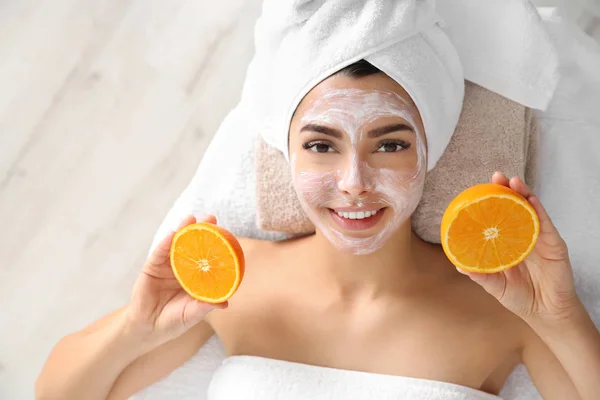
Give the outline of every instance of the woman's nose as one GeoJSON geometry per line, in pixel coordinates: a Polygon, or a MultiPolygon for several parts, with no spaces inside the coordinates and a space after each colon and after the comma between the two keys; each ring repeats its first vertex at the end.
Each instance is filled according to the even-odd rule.
{"type": "Polygon", "coordinates": [[[344,171],[342,176],[338,183],[338,189],[342,192],[352,197],[358,197],[373,191],[374,187],[369,169],[370,169],[367,165],[356,160],[353,160],[344,171]]]}

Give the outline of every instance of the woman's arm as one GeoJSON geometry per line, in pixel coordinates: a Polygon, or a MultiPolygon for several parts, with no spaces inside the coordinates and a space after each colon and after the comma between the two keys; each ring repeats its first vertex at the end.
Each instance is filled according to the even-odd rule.
{"type": "Polygon", "coordinates": [[[175,370],[196,353],[215,332],[206,322],[201,322],[182,335],[153,349],[146,339],[143,333],[128,332],[127,328],[121,329],[124,311],[120,309],[110,314],[83,330],[68,336],[60,341],[52,352],[36,383],[36,399],[126,399],[175,370]]]}
{"type": "Polygon", "coordinates": [[[162,345],[152,351],[145,354],[137,359],[132,363],[120,374],[109,393],[108,400],[117,400],[126,399],[143,389],[158,381],[182,365],[200,350],[200,349],[215,332],[207,322],[201,322],[181,336],[162,345]]]}
{"type": "Polygon", "coordinates": [[[580,398],[584,400],[598,399],[600,391],[600,334],[582,304],[579,303],[567,317],[551,321],[537,320],[527,321],[535,333],[528,341],[524,351],[523,359],[536,385],[545,399],[573,399],[580,398]]]}
{"type": "Polygon", "coordinates": [[[541,343],[531,340],[526,341],[523,357],[531,372],[536,378],[539,387],[544,386],[545,397],[556,398],[569,398],[598,399],[600,392],[600,335],[576,293],[572,268],[566,243],[559,233],[542,204],[520,178],[516,177],[509,181],[502,173],[497,173],[491,178],[494,183],[504,185],[516,191],[529,201],[539,217],[540,234],[533,250],[522,263],[510,269],[495,274],[481,274],[465,273],[473,280],[479,284],[505,307],[526,322],[541,343]],[[556,393],[564,389],[569,395],[561,396],[556,393]],[[564,381],[571,381],[572,388],[564,381]]]}
{"type": "MultiPolygon", "coordinates": [[[[227,303],[217,305],[202,303],[192,298],[181,288],[171,268],[169,255],[174,232],[170,232],[157,246],[144,265],[133,289],[131,299],[127,306],[101,319],[82,331],[66,336],[53,349],[36,383],[36,398],[41,399],[99,399],[127,397],[177,367],[211,336],[212,331],[204,321],[205,315],[211,310],[227,307],[227,303]],[[174,354],[164,349],[176,349],[174,354]],[[137,374],[141,365],[143,373],[137,374]]],[[[180,225],[179,229],[197,221],[193,216],[188,216],[180,225]]],[[[207,222],[217,223],[214,217],[208,217],[207,222]]]]}
{"type": "Polygon", "coordinates": [[[69,335],[60,340],[52,351],[35,384],[36,399],[105,399],[110,391],[115,381],[121,373],[128,365],[147,351],[145,339],[141,333],[130,328],[127,322],[125,309],[123,308],[108,315],[81,331],[69,335]]]}
{"type": "Polygon", "coordinates": [[[581,398],[576,387],[558,359],[546,344],[528,325],[524,340],[525,341],[522,356],[522,361],[526,368],[535,386],[543,399],[550,400],[558,400],[567,399],[580,400],[581,398]]]}

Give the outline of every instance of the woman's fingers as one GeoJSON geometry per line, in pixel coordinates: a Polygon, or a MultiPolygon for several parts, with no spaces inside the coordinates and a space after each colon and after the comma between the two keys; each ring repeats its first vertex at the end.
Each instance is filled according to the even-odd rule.
{"type": "Polygon", "coordinates": [[[492,183],[501,185],[509,187],[509,181],[507,177],[502,173],[498,171],[497,171],[493,174],[492,179],[492,183]]]}
{"type": "Polygon", "coordinates": [[[506,276],[504,272],[489,274],[477,273],[462,271],[458,268],[457,269],[458,272],[469,277],[473,281],[483,287],[486,291],[497,299],[502,300],[505,292],[507,283],[506,276]]]}
{"type": "Polygon", "coordinates": [[[198,221],[207,222],[212,224],[216,224],[217,222],[216,217],[213,215],[209,215],[207,216],[202,218],[198,221]]]}
{"type": "Polygon", "coordinates": [[[520,194],[527,199],[529,199],[533,194],[531,190],[520,177],[513,177],[510,181],[510,188],[511,188],[516,191],[520,194]]]}
{"type": "Polygon", "coordinates": [[[209,215],[197,218],[193,215],[189,214],[191,215],[186,216],[180,223],[177,228],[176,231],[178,231],[189,225],[193,224],[197,222],[206,222],[214,224],[218,223],[217,222],[216,217],[213,215],[209,215]]]}
{"type": "Polygon", "coordinates": [[[513,177],[510,181],[510,187],[528,200],[533,207],[540,220],[540,227],[541,233],[557,233],[556,228],[547,212],[537,196],[534,195],[532,191],[520,177],[513,177]]]}
{"type": "MultiPolygon", "coordinates": [[[[158,267],[166,265],[169,263],[171,245],[175,233],[180,230],[189,225],[197,222],[197,219],[191,214],[183,218],[177,227],[175,231],[170,232],[158,243],[153,251],[148,258],[147,263],[149,266],[158,267]]],[[[210,215],[202,219],[203,222],[216,223],[216,218],[212,215],[210,215]]]]}
{"type": "Polygon", "coordinates": [[[158,267],[165,264],[169,261],[170,253],[170,249],[173,238],[175,232],[169,232],[156,246],[154,250],[150,255],[147,260],[147,266],[158,267]]]}
{"type": "Polygon", "coordinates": [[[187,301],[182,311],[181,315],[183,319],[184,324],[188,329],[192,327],[203,320],[206,314],[214,309],[226,309],[228,306],[228,302],[217,304],[210,304],[198,301],[190,297],[186,293],[184,296],[188,297],[187,301]]]}
{"type": "MultiPolygon", "coordinates": [[[[151,254],[148,259],[148,264],[157,267],[165,264],[169,261],[171,244],[174,236],[175,232],[169,232],[157,245],[154,250],[151,254]]],[[[186,226],[196,222],[196,218],[192,215],[188,215],[181,221],[176,230],[177,231],[185,227],[186,226]]]]}
{"type": "Polygon", "coordinates": [[[534,209],[539,218],[540,228],[540,241],[543,245],[540,255],[546,259],[557,260],[565,259],[568,255],[567,248],[565,243],[544,207],[538,197],[534,195],[532,191],[520,177],[512,177],[509,182],[510,188],[517,192],[527,199],[534,209]]]}
{"type": "Polygon", "coordinates": [[[536,212],[540,221],[540,229],[541,233],[556,233],[557,231],[550,217],[542,204],[539,199],[535,196],[530,196],[529,200],[531,204],[536,212]]]}
{"type": "Polygon", "coordinates": [[[191,224],[193,224],[197,222],[195,217],[192,215],[188,215],[181,221],[176,230],[177,231],[191,224]]]}
{"type": "Polygon", "coordinates": [[[568,249],[566,243],[553,223],[550,217],[538,198],[535,196],[531,196],[529,200],[537,214],[540,222],[540,237],[538,243],[539,252],[542,257],[549,260],[555,260],[555,261],[568,259],[568,249]]]}
{"type": "Polygon", "coordinates": [[[502,185],[510,188],[517,192],[527,199],[529,199],[533,194],[532,190],[530,189],[520,177],[516,176],[509,180],[503,173],[498,171],[493,174],[492,179],[492,183],[502,185]]]}
{"type": "MultiPolygon", "coordinates": [[[[189,225],[196,223],[197,219],[192,215],[188,215],[181,221],[175,231],[169,233],[158,243],[153,251],[148,258],[146,266],[155,268],[163,266],[170,266],[170,250],[173,238],[176,232],[189,225]]],[[[216,224],[216,217],[213,215],[209,215],[199,220],[201,221],[216,224]]]]}

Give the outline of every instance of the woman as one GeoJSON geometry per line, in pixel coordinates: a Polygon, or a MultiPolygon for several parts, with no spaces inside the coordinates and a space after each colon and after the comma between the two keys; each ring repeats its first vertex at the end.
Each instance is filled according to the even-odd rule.
{"type": "MultiPolygon", "coordinates": [[[[197,302],[181,290],[170,269],[168,253],[173,234],[167,236],[148,259],[134,287],[130,303],[79,332],[66,336],[55,346],[35,386],[38,398],[83,399],[124,399],[165,376],[191,357],[215,332],[223,342],[229,357],[215,373],[208,396],[215,399],[238,398],[365,398],[377,390],[375,398],[443,398],[461,393],[465,399],[496,398],[513,367],[523,362],[544,399],[594,399],[600,391],[600,336],[575,292],[567,248],[539,201],[519,178],[509,179],[497,172],[491,181],[513,188],[529,200],[541,219],[541,234],[535,249],[521,265],[500,274],[462,276],[449,262],[440,247],[423,242],[411,232],[410,216],[420,199],[427,160],[427,143],[420,114],[409,95],[398,83],[363,60],[320,82],[304,97],[293,116],[289,131],[289,153],[296,192],[317,231],[313,236],[279,243],[242,239],[247,265],[244,281],[229,303],[213,306],[197,302]]],[[[190,216],[182,222],[180,228],[196,221],[190,216]]]]}

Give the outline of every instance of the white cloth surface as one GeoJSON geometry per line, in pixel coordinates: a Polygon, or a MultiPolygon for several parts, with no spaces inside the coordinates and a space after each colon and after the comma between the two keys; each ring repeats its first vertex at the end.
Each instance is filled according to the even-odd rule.
{"type": "MultiPolygon", "coordinates": [[[[560,56],[560,67],[561,79],[554,97],[546,112],[538,114],[541,126],[539,181],[536,191],[568,245],[578,293],[597,326],[600,327],[600,254],[597,247],[600,242],[600,149],[600,46],[577,27],[566,22],[554,8],[540,10],[560,56]]],[[[504,398],[514,400],[532,400],[541,398],[533,386],[525,369],[522,365],[513,373],[501,394],[504,398]]]]}
{"type": "Polygon", "coordinates": [[[535,109],[545,110],[552,97],[559,78],[557,71],[558,58],[554,46],[534,5],[529,0],[454,0],[450,1],[438,0],[435,8],[444,20],[444,28],[458,52],[463,66],[466,79],[516,102],[535,109]]]}
{"type": "Polygon", "coordinates": [[[129,399],[134,400],[203,400],[207,399],[207,391],[211,382],[214,372],[226,357],[226,352],[221,342],[215,334],[205,344],[198,353],[177,369],[173,371],[170,375],[142,390],[129,399]]]}
{"type": "Polygon", "coordinates": [[[234,356],[226,359],[216,370],[208,392],[208,400],[307,400],[329,400],[333,399],[348,400],[396,400],[400,399],[421,400],[499,400],[499,397],[467,387],[443,382],[322,367],[252,356],[234,356]]]}
{"type": "MultiPolygon", "coordinates": [[[[599,45],[575,27],[568,24],[551,8],[542,13],[548,31],[559,55],[561,77],[555,94],[547,110],[539,115],[542,126],[540,171],[539,184],[535,189],[569,246],[578,292],[597,325],[600,325],[600,253],[596,252],[600,239],[600,214],[597,206],[600,202],[600,58],[599,45]]],[[[233,139],[223,133],[229,130],[222,127],[215,137],[189,186],[176,202],[157,231],[152,247],[188,213],[199,216],[208,213],[216,214],[221,224],[238,236],[277,240],[285,239],[284,235],[261,231],[256,226],[254,155],[255,133],[243,130],[233,139]]],[[[192,359],[167,377],[140,392],[134,399],[204,399],[213,372],[226,355],[221,342],[214,336],[192,359]],[[178,396],[170,396],[173,390],[177,390],[178,396]]],[[[501,395],[507,400],[527,400],[540,398],[523,367],[519,367],[510,377],[501,395]]],[[[240,111],[237,107],[222,124],[237,125],[240,111]]]]}

